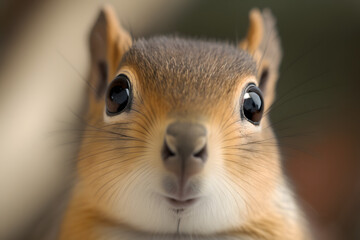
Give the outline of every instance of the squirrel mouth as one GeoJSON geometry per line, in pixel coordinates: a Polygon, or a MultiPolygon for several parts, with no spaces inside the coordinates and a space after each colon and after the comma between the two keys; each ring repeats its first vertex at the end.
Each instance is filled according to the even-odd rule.
{"type": "Polygon", "coordinates": [[[167,200],[170,204],[171,205],[176,208],[180,208],[180,209],[191,206],[192,205],[198,200],[197,198],[193,198],[184,200],[181,200],[169,197],[166,197],[167,200]]]}

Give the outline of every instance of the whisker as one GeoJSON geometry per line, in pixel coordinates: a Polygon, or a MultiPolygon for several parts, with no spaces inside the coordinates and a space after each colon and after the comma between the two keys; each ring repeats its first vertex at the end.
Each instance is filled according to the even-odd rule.
{"type": "Polygon", "coordinates": [[[294,66],[301,60],[310,54],[314,52],[313,51],[317,49],[321,46],[322,46],[325,41],[325,39],[323,39],[314,44],[309,48],[308,47],[305,51],[303,50],[302,49],[301,54],[292,61],[282,69],[281,68],[282,75],[285,75],[288,71],[289,70],[294,66]]]}
{"type": "Polygon", "coordinates": [[[306,114],[315,112],[323,110],[328,110],[329,108],[329,106],[322,106],[324,107],[319,107],[311,109],[310,110],[299,113],[289,116],[285,118],[283,118],[264,127],[264,129],[265,129],[276,126],[277,125],[282,122],[296,118],[302,116],[306,114]]]}
{"type": "Polygon", "coordinates": [[[86,79],[74,66],[62,53],[58,48],[57,51],[57,52],[61,57],[67,64],[78,76],[83,82],[84,83],[86,84],[89,89],[95,93],[96,93],[96,91],[95,87],[91,85],[91,83],[87,80],[86,79]]]}
{"type": "Polygon", "coordinates": [[[94,171],[89,173],[89,176],[94,175],[92,174],[101,171],[110,167],[112,167],[126,163],[134,159],[140,159],[140,158],[145,156],[145,152],[143,151],[139,151],[141,152],[137,152],[127,153],[127,155],[132,154],[136,154],[135,156],[122,159],[118,156],[112,157],[113,158],[108,158],[102,161],[96,163],[90,166],[87,166],[87,168],[82,168],[85,169],[89,169],[87,170],[94,169],[94,171]],[[103,166],[102,168],[98,168],[108,162],[108,163],[111,163],[111,164],[103,166]],[[111,162],[115,160],[119,160],[121,161],[117,161],[114,163],[111,162]]]}
{"type": "MultiPolygon", "coordinates": [[[[275,106],[277,109],[279,102],[280,104],[282,99],[283,99],[291,93],[310,82],[311,82],[316,79],[321,79],[321,77],[326,76],[324,75],[330,73],[328,72],[323,72],[321,73],[308,79],[309,80],[304,81],[293,87],[282,95],[277,97],[277,98],[269,107],[264,113],[264,115],[267,115],[275,106]]],[[[303,95],[301,95],[301,94],[297,96],[296,97],[297,98],[303,95]]],[[[286,100],[292,100],[294,97],[291,98],[286,100]]],[[[329,87],[325,89],[328,89],[333,87],[329,87]]],[[[319,92],[321,90],[320,88],[319,92]]],[[[302,94],[304,94],[303,92],[302,94]]]]}

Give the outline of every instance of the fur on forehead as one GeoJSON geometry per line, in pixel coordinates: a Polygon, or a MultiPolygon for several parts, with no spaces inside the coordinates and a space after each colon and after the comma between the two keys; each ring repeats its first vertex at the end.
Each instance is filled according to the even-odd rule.
{"type": "Polygon", "coordinates": [[[148,90],[157,92],[176,99],[186,94],[186,98],[189,100],[199,97],[210,96],[214,97],[228,93],[236,87],[239,82],[243,77],[251,75],[256,75],[256,64],[252,57],[245,51],[227,43],[222,43],[196,40],[184,39],[176,37],[154,37],[147,40],[143,39],[137,40],[125,55],[121,65],[129,65],[134,68],[136,72],[139,76],[140,88],[144,91],[148,90]]]}

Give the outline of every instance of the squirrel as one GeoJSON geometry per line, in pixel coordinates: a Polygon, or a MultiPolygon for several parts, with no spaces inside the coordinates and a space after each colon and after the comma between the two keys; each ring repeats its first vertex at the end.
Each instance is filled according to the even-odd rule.
{"type": "Polygon", "coordinates": [[[251,9],[249,16],[249,27],[246,37],[237,45],[222,42],[187,39],[174,36],[161,36],[134,40],[118,21],[112,6],[106,5],[102,9],[90,33],[90,44],[91,61],[89,78],[88,107],[77,165],[77,181],[61,225],[59,240],[84,239],[94,240],[101,239],[241,239],[247,240],[260,239],[296,240],[311,239],[310,230],[283,170],[279,148],[267,114],[275,97],[275,89],[282,53],[274,18],[270,10],[251,9]]]}

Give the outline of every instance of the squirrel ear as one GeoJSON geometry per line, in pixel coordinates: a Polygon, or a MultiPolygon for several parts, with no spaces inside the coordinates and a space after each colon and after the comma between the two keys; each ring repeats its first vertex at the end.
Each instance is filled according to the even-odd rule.
{"type": "Polygon", "coordinates": [[[96,93],[96,98],[100,97],[104,94],[107,84],[116,72],[119,64],[124,53],[129,49],[132,44],[132,40],[128,32],[122,28],[118,21],[115,13],[112,7],[106,4],[101,10],[95,23],[91,31],[90,36],[91,69],[90,76],[90,84],[96,93]]]}
{"type": "Polygon", "coordinates": [[[266,9],[261,12],[257,9],[250,10],[249,18],[250,22],[248,32],[246,38],[239,43],[239,47],[249,52],[253,57],[257,64],[258,73],[257,74],[258,84],[263,93],[265,100],[265,110],[270,106],[273,101],[275,94],[275,88],[278,75],[279,67],[282,56],[280,41],[276,27],[276,21],[269,9],[266,9]]]}

